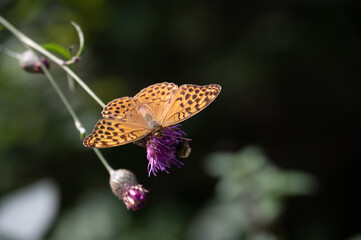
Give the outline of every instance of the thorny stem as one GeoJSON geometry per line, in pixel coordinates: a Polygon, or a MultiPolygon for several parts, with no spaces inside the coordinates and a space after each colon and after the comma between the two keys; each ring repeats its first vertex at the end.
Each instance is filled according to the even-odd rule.
{"type": "Polygon", "coordinates": [[[89,87],[72,71],[69,67],[65,65],[66,63],[62,60],[58,58],[43,48],[18,30],[0,15],[0,23],[16,36],[21,42],[30,47],[34,49],[50,59],[51,60],[58,65],[74,79],[103,109],[106,106],[89,87]]]}
{"type": "MultiPolygon", "coordinates": [[[[56,63],[62,68],[78,82],[89,94],[91,96],[104,108],[105,105],[85,84],[73,71],[66,66],[63,65],[63,61],[59,59],[50,53],[28,38],[15,28],[3,18],[2,18],[0,14],[0,23],[14,34],[23,43],[25,47],[32,51],[31,48],[37,50],[48,57],[56,63]]],[[[82,136],[85,134],[85,130],[76,114],[71,105],[60,88],[44,64],[38,58],[38,60],[45,75],[48,79],[61,99],[72,118],[73,118],[75,126],[82,136]]],[[[99,150],[95,148],[92,148],[104,166],[110,174],[114,171],[99,150]]],[[[5,51],[7,50],[5,47],[5,51]]],[[[0,49],[3,50],[4,48],[0,49]]]]}

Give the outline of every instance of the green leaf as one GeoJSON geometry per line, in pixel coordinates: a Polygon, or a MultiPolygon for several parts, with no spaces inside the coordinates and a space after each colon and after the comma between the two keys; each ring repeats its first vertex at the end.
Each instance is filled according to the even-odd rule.
{"type": "Polygon", "coordinates": [[[84,49],[84,35],[82,31],[80,26],[73,21],[71,21],[71,23],[75,28],[78,34],[79,40],[79,48],[77,54],[74,56],[78,57],[83,53],[84,49]]]}
{"type": "Polygon", "coordinates": [[[0,25],[0,30],[4,29],[3,28],[1,24],[0,25]]]}
{"type": "Polygon", "coordinates": [[[62,56],[67,60],[70,60],[72,57],[69,51],[60,45],[55,43],[50,43],[42,45],[43,48],[50,51],[57,53],[62,56]]]}

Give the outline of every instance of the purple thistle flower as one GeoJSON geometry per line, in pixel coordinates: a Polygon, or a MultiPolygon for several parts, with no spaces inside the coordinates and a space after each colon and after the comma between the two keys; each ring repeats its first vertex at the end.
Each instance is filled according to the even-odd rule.
{"type": "Polygon", "coordinates": [[[147,171],[148,169],[148,177],[153,173],[155,177],[158,171],[164,171],[167,173],[169,173],[167,169],[174,165],[180,168],[183,163],[177,159],[176,155],[181,144],[185,144],[190,149],[188,145],[188,141],[184,137],[186,134],[178,127],[181,125],[174,125],[163,129],[150,135],[145,139],[146,143],[147,153],[147,158],[149,161],[147,171]]]}
{"type": "Polygon", "coordinates": [[[138,210],[144,206],[146,202],[146,194],[147,190],[142,187],[142,185],[138,184],[135,175],[131,171],[124,169],[117,169],[119,170],[112,171],[110,175],[110,185],[113,192],[119,199],[123,200],[124,204],[126,205],[127,209],[130,209],[134,211],[138,210]]]}
{"type": "Polygon", "coordinates": [[[138,184],[138,185],[128,188],[124,195],[122,199],[128,209],[132,209],[134,211],[138,210],[144,206],[146,202],[146,196],[145,192],[148,191],[141,187],[143,186],[138,184]]]}

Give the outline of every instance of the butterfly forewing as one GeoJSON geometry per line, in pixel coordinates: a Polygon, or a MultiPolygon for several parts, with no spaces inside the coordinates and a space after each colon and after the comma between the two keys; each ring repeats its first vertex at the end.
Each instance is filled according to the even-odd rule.
{"type": "Polygon", "coordinates": [[[165,109],[167,109],[174,95],[178,88],[178,86],[173,83],[162,82],[162,83],[155,84],[145,88],[139,92],[133,99],[137,107],[138,111],[142,108],[151,115],[152,119],[153,120],[159,123],[161,118],[164,114],[165,109]]]}
{"type": "Polygon", "coordinates": [[[185,120],[191,117],[199,112],[205,108],[217,97],[221,90],[221,86],[216,84],[212,84],[204,86],[199,86],[190,84],[186,84],[179,87],[172,100],[169,106],[161,123],[164,127],[176,124],[185,120]]]}
{"type": "Polygon", "coordinates": [[[136,106],[132,98],[130,97],[122,97],[124,98],[119,98],[112,101],[107,104],[104,108],[102,112],[103,117],[106,118],[114,119],[124,123],[129,123],[133,125],[138,125],[138,127],[147,127],[145,120],[142,116],[140,116],[136,108],[136,106]]]}
{"type": "Polygon", "coordinates": [[[112,119],[100,119],[94,128],[92,133],[84,139],[83,144],[88,147],[104,148],[117,146],[133,142],[140,139],[144,137],[149,133],[147,128],[140,128],[136,125],[132,125],[131,123],[124,123],[120,121],[112,119]]]}

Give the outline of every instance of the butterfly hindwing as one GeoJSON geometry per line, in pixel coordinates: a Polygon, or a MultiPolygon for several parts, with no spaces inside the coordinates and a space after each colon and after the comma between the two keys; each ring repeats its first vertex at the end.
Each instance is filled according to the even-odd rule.
{"type": "Polygon", "coordinates": [[[84,139],[83,144],[88,147],[103,148],[113,147],[133,142],[142,138],[146,136],[149,132],[147,128],[142,128],[140,129],[136,126],[128,123],[124,124],[125,123],[112,119],[101,119],[95,126],[92,133],[84,139]]]}

